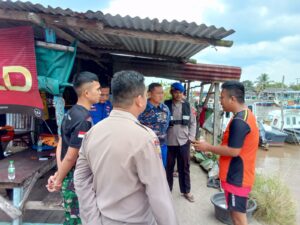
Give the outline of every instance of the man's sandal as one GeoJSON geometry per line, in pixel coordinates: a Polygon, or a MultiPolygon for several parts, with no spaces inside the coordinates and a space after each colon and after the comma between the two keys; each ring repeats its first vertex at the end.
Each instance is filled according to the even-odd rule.
{"type": "Polygon", "coordinates": [[[195,201],[194,196],[190,193],[184,193],[183,195],[188,201],[193,202],[195,201]]]}

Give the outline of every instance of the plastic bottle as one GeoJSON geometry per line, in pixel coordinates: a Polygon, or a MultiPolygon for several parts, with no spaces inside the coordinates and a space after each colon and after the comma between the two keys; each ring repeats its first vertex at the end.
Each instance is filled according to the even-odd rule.
{"type": "Polygon", "coordinates": [[[12,160],[9,161],[8,174],[8,179],[10,180],[14,180],[15,178],[15,170],[14,161],[12,160]]]}

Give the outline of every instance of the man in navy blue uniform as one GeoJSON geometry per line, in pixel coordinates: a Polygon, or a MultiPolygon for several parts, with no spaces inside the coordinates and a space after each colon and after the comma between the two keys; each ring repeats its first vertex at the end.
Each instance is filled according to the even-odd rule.
{"type": "Polygon", "coordinates": [[[110,87],[109,86],[105,84],[101,84],[101,94],[99,103],[93,105],[90,110],[90,114],[92,118],[94,125],[107,117],[108,117],[112,109],[112,105],[110,101],[109,100],[110,87]]]}
{"type": "Polygon", "coordinates": [[[170,112],[167,106],[162,103],[164,95],[162,85],[158,83],[151,83],[148,88],[148,92],[149,96],[147,103],[146,109],[139,117],[140,122],[154,131],[158,137],[160,142],[161,153],[164,167],[166,167],[167,159],[167,145],[166,141],[167,131],[169,125],[170,117],[170,112]]]}

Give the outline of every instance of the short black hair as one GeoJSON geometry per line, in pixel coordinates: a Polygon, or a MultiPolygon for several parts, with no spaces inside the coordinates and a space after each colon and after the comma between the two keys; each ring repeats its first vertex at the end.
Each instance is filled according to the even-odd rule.
{"type": "Polygon", "coordinates": [[[73,83],[73,89],[74,87],[76,94],[77,92],[77,96],[80,96],[82,91],[81,89],[82,85],[87,84],[85,83],[90,83],[95,82],[93,81],[99,82],[98,76],[96,74],[86,71],[82,71],[84,72],[81,72],[77,75],[74,76],[73,83]]]}
{"type": "Polygon", "coordinates": [[[229,97],[235,96],[237,100],[240,104],[243,104],[245,101],[245,89],[243,83],[242,83],[238,81],[233,80],[231,81],[227,81],[222,84],[221,88],[227,90],[230,96],[229,97]]]}
{"type": "Polygon", "coordinates": [[[151,83],[148,87],[148,92],[152,92],[156,87],[161,87],[163,86],[159,83],[151,83]]]}
{"type": "Polygon", "coordinates": [[[112,101],[114,106],[127,107],[131,105],[132,105],[134,98],[140,95],[143,96],[146,89],[144,82],[144,77],[142,74],[135,71],[131,71],[125,70],[126,71],[121,71],[114,74],[111,84],[112,94],[112,101]]]}
{"type": "Polygon", "coordinates": [[[110,88],[110,85],[106,84],[108,83],[100,82],[101,86],[101,88],[110,88]]]}

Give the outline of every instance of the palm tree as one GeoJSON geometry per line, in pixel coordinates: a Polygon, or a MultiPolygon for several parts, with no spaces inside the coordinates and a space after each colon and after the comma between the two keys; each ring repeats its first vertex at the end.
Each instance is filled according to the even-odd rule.
{"type": "Polygon", "coordinates": [[[256,91],[258,95],[269,86],[269,85],[272,81],[270,79],[268,74],[264,73],[262,74],[258,77],[257,78],[255,82],[256,84],[256,91]]]}

